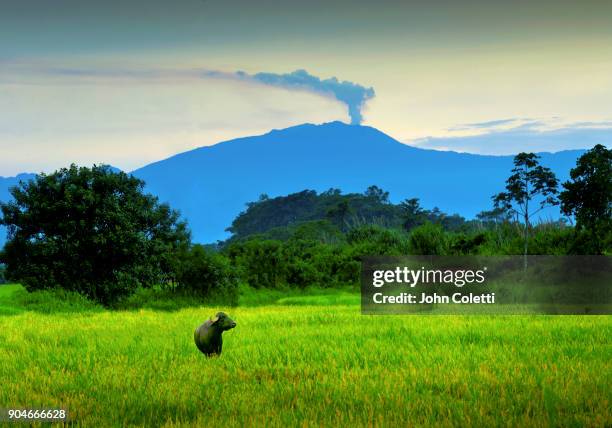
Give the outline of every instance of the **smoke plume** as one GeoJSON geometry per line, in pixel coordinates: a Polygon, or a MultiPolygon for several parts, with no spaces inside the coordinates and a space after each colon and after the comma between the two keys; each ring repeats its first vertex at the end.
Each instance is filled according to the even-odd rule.
{"type": "Polygon", "coordinates": [[[235,73],[239,78],[244,79],[253,80],[267,85],[285,88],[291,90],[303,90],[334,98],[347,106],[348,112],[351,119],[351,124],[359,125],[363,120],[362,109],[367,101],[375,96],[374,88],[368,88],[352,82],[346,81],[341,81],[334,77],[323,80],[316,76],[310,74],[305,70],[297,70],[291,73],[279,74],[262,72],[251,75],[240,71],[235,73]]]}

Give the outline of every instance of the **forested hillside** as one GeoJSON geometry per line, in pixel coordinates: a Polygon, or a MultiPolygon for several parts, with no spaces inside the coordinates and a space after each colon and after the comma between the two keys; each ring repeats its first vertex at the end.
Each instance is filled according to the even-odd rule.
{"type": "Polygon", "coordinates": [[[364,193],[354,193],[342,194],[342,190],[333,188],[321,193],[311,190],[306,190],[272,199],[263,193],[257,201],[247,203],[247,210],[238,215],[227,230],[233,234],[231,240],[238,240],[257,234],[266,234],[270,237],[282,239],[293,234],[299,226],[303,232],[306,222],[316,221],[319,233],[342,232],[364,225],[374,225],[388,228],[409,230],[427,221],[438,223],[446,230],[454,231],[466,226],[466,220],[457,214],[449,215],[435,207],[431,210],[422,209],[417,198],[408,199],[398,204],[392,204],[389,199],[389,193],[374,185],[367,188],[364,193]]]}

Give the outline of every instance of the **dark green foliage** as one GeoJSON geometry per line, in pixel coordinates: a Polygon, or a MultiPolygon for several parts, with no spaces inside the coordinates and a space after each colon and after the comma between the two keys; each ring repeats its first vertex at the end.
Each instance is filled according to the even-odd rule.
{"type": "Polygon", "coordinates": [[[329,271],[329,267],[325,265],[329,256],[328,252],[330,248],[314,241],[299,239],[293,239],[283,243],[281,271],[284,278],[284,282],[289,285],[304,288],[310,285],[329,285],[325,276],[329,271]]]}
{"type": "Polygon", "coordinates": [[[416,228],[411,231],[409,239],[409,244],[410,254],[421,255],[444,255],[448,253],[449,247],[449,243],[447,235],[441,225],[428,222],[423,225],[416,228]]]}
{"type": "MultiPolygon", "coordinates": [[[[344,241],[345,237],[341,230],[334,224],[328,220],[314,220],[312,221],[298,222],[285,227],[276,227],[264,232],[248,236],[247,239],[251,240],[256,238],[266,240],[278,240],[285,241],[292,238],[299,239],[313,240],[321,243],[336,244],[344,241]]],[[[235,242],[236,240],[230,238],[229,242],[235,242]]],[[[224,242],[221,247],[225,244],[224,242]]]]}
{"type": "Polygon", "coordinates": [[[452,255],[463,255],[478,254],[479,246],[485,243],[487,236],[483,233],[478,233],[470,235],[463,233],[459,233],[455,235],[450,237],[450,246],[449,250],[452,255]]]}
{"type": "Polygon", "coordinates": [[[370,255],[404,255],[409,253],[409,249],[408,242],[405,235],[400,230],[387,229],[374,225],[370,225],[353,229],[347,235],[347,242],[352,246],[350,253],[358,257],[370,255]]]}
{"type": "Polygon", "coordinates": [[[467,226],[466,220],[458,214],[448,215],[435,206],[432,210],[428,210],[421,207],[418,198],[411,198],[402,202],[399,206],[402,212],[402,226],[407,232],[427,222],[439,224],[446,230],[451,231],[459,231],[467,226]]]}
{"type": "Polygon", "coordinates": [[[545,223],[535,226],[530,233],[530,237],[529,254],[534,255],[565,255],[569,254],[574,241],[573,228],[568,227],[559,222],[557,223],[545,223]]]}
{"type": "Polygon", "coordinates": [[[236,268],[242,281],[255,288],[282,288],[288,286],[303,288],[310,286],[330,287],[341,284],[354,284],[359,279],[360,265],[355,255],[350,252],[350,247],[343,245],[333,245],[305,239],[293,238],[286,241],[264,240],[254,239],[233,243],[224,251],[236,268]]]}
{"type": "Polygon", "coordinates": [[[139,286],[145,286],[164,281],[171,276],[172,264],[175,252],[188,244],[189,234],[185,224],[179,221],[179,215],[154,197],[143,193],[143,182],[122,172],[114,173],[108,166],[95,166],[90,169],[73,165],[49,175],[41,174],[28,183],[22,183],[10,190],[14,201],[0,205],[3,216],[0,223],[8,227],[8,240],[2,257],[10,277],[18,280],[29,290],[61,288],[77,292],[106,305],[132,293],[139,286]]]}
{"type": "MultiPolygon", "coordinates": [[[[562,222],[548,222],[530,226],[530,244],[528,250],[528,255],[559,255],[568,254],[574,238],[573,233],[573,228],[566,225],[562,222]]],[[[524,234],[523,225],[516,223],[511,223],[507,222],[485,230],[482,233],[485,237],[482,243],[470,254],[495,255],[521,255],[524,251],[524,234]]]]}
{"type": "Polygon", "coordinates": [[[348,221],[350,215],[354,213],[349,204],[348,200],[342,200],[336,205],[329,209],[326,214],[326,217],[335,224],[339,226],[342,230],[346,230],[348,221]]]}
{"type": "Polygon", "coordinates": [[[467,227],[466,219],[461,216],[457,214],[449,215],[443,212],[439,208],[435,207],[430,211],[425,211],[427,215],[427,220],[431,222],[436,224],[440,224],[444,230],[451,231],[458,231],[467,227]]]}
{"type": "Polygon", "coordinates": [[[282,252],[282,242],[275,240],[265,240],[253,239],[248,241],[231,244],[226,251],[226,253],[236,268],[238,273],[243,281],[256,288],[264,288],[262,287],[276,288],[282,286],[284,278],[282,252]]]}
{"type": "Polygon", "coordinates": [[[325,213],[314,213],[317,200],[317,196],[316,191],[306,190],[301,192],[282,197],[270,199],[266,197],[256,202],[247,203],[248,210],[242,213],[233,221],[231,226],[227,230],[231,232],[237,240],[252,235],[265,232],[273,228],[282,227],[299,222],[325,217],[325,213]]]}
{"type": "Polygon", "coordinates": [[[427,221],[427,214],[424,209],[420,205],[418,198],[410,198],[412,199],[407,199],[400,204],[400,207],[402,211],[402,225],[404,229],[408,231],[416,227],[421,225],[427,221]]]}
{"type": "Polygon", "coordinates": [[[382,204],[389,204],[389,192],[387,192],[375,185],[371,185],[373,186],[368,187],[364,193],[366,197],[373,200],[377,203],[382,204]]]}
{"type": "Polygon", "coordinates": [[[320,194],[310,190],[275,198],[260,198],[259,201],[247,204],[247,210],[239,215],[228,229],[233,235],[231,241],[243,239],[258,234],[265,234],[274,231],[270,238],[287,239],[278,228],[291,228],[297,225],[314,221],[326,221],[342,232],[346,232],[356,227],[373,224],[389,228],[401,228],[403,224],[408,229],[427,220],[440,223],[445,227],[456,229],[465,224],[465,219],[457,215],[449,216],[436,209],[429,211],[418,206],[418,199],[409,200],[415,204],[418,212],[412,213],[413,219],[411,224],[409,208],[405,204],[394,205],[389,202],[389,194],[376,186],[371,186],[362,194],[343,194],[337,189],[331,189],[320,194]]]}
{"type": "Polygon", "coordinates": [[[602,254],[606,249],[610,249],[610,244],[612,228],[612,151],[601,145],[597,145],[578,159],[576,167],[570,171],[571,180],[563,183],[564,190],[559,196],[562,211],[567,215],[574,216],[576,221],[577,240],[573,250],[582,253],[602,254]]]}
{"type": "MultiPolygon", "coordinates": [[[[274,210],[280,210],[285,218],[301,218],[316,211],[325,216],[323,220],[296,221],[286,226],[279,226],[254,234],[233,238],[219,246],[236,268],[242,282],[256,288],[278,289],[288,287],[304,288],[309,286],[332,287],[358,284],[362,257],[381,255],[515,255],[525,253],[525,226],[513,221],[506,206],[479,214],[478,219],[467,222],[458,215],[447,215],[436,208],[429,210],[422,208],[417,198],[409,199],[397,206],[389,203],[387,193],[372,185],[363,195],[342,195],[338,189],[332,189],[320,195],[309,191],[273,199],[262,198],[238,218],[246,223],[263,225],[263,214],[274,216],[274,210]],[[310,202],[299,205],[298,213],[291,214],[297,200],[310,202]],[[359,222],[357,214],[367,213],[359,222]]],[[[529,224],[531,244],[527,254],[567,254],[574,240],[573,229],[562,222],[529,224]]],[[[514,171],[521,177],[523,173],[540,183],[526,186],[527,198],[535,198],[538,208],[551,202],[537,199],[538,194],[554,195],[555,189],[545,187],[554,182],[544,169],[533,163],[537,159],[527,154],[525,158],[517,160],[519,170],[525,164],[526,171],[514,171]],[[531,169],[538,171],[532,178],[531,169]]]]}
{"type": "Polygon", "coordinates": [[[227,258],[218,253],[208,250],[201,245],[194,245],[190,248],[181,254],[177,261],[175,270],[176,274],[176,280],[175,291],[194,295],[200,297],[224,297],[230,303],[236,303],[238,298],[238,284],[237,277],[227,258]]]}
{"type": "Polygon", "coordinates": [[[356,283],[360,273],[360,264],[356,255],[350,252],[350,247],[343,243],[336,245],[300,239],[293,239],[284,243],[284,253],[287,264],[287,284],[303,288],[313,285],[324,288],[356,283]]]}
{"type": "Polygon", "coordinates": [[[465,219],[457,214],[447,215],[436,208],[429,210],[422,208],[416,198],[406,200],[397,206],[389,202],[389,193],[376,186],[371,186],[362,194],[342,194],[340,190],[334,188],[317,195],[316,191],[308,190],[276,198],[261,197],[257,202],[247,203],[247,210],[239,215],[228,229],[233,235],[230,241],[235,241],[258,235],[265,239],[273,239],[286,240],[293,236],[298,226],[305,224],[315,225],[315,221],[321,222],[316,225],[322,229],[318,234],[312,231],[307,238],[329,242],[338,242],[342,234],[360,226],[375,225],[387,228],[409,230],[428,221],[439,224],[447,230],[458,231],[468,226],[465,219]]]}
{"type": "Polygon", "coordinates": [[[7,283],[7,280],[5,272],[6,272],[6,268],[5,266],[0,264],[0,284],[4,284],[7,283]]]}
{"type": "Polygon", "coordinates": [[[314,220],[316,221],[307,222],[297,225],[293,228],[294,230],[292,237],[296,239],[309,240],[324,243],[333,244],[343,242],[345,238],[341,230],[334,224],[326,220],[314,220]]]}

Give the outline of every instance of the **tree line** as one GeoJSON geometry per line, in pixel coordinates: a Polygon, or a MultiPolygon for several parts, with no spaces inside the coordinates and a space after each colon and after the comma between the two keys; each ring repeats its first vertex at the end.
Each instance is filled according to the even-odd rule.
{"type": "Polygon", "coordinates": [[[108,166],[78,167],[73,165],[50,174],[42,174],[11,189],[12,201],[0,204],[0,224],[8,227],[8,239],[0,258],[0,281],[6,279],[21,282],[28,291],[60,288],[77,292],[105,305],[112,305],[141,288],[157,287],[168,292],[208,296],[216,293],[234,299],[240,282],[256,288],[317,285],[324,287],[358,283],[361,257],[367,255],[454,254],[609,254],[612,247],[612,151],[598,144],[578,159],[569,180],[561,185],[550,169],[540,165],[538,155],[522,152],[514,158],[514,166],[502,192],[492,196],[492,208],[469,221],[456,214],[446,214],[437,208],[425,209],[416,197],[392,205],[387,191],[372,185],[362,194],[343,194],[338,188],[319,193],[310,189],[276,199],[263,195],[236,218],[228,229],[232,234],[231,239],[206,246],[192,243],[188,226],[176,211],[144,191],[144,182],[122,172],[114,172],[108,166]],[[544,208],[558,206],[570,220],[534,224],[533,217],[544,208]]]}

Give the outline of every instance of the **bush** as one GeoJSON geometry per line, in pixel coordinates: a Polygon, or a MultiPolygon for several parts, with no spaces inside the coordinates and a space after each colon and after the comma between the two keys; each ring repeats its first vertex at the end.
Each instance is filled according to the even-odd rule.
{"type": "Polygon", "coordinates": [[[574,232],[572,228],[566,227],[560,227],[553,223],[544,223],[537,226],[531,230],[528,249],[530,254],[541,255],[563,255],[568,254],[574,240],[574,232]]]}
{"type": "Polygon", "coordinates": [[[229,246],[227,253],[240,278],[254,288],[277,288],[283,285],[284,279],[284,273],[283,269],[284,265],[283,247],[282,242],[274,240],[250,240],[248,241],[236,243],[229,246]]]}
{"type": "Polygon", "coordinates": [[[286,263],[286,281],[288,285],[304,288],[314,286],[325,288],[352,284],[359,280],[360,263],[353,258],[346,245],[329,245],[314,241],[300,240],[291,240],[286,243],[284,251],[286,263]]]}
{"type": "Polygon", "coordinates": [[[360,265],[356,255],[352,254],[348,245],[332,245],[313,240],[299,239],[294,237],[285,242],[255,239],[231,244],[225,251],[243,282],[254,288],[282,289],[288,286],[302,288],[317,286],[323,288],[356,283],[359,279],[360,265]]]}
{"type": "Polygon", "coordinates": [[[447,235],[441,225],[428,222],[413,229],[410,234],[409,243],[410,254],[419,255],[443,255],[447,254],[449,245],[447,235]]]}
{"type": "Polygon", "coordinates": [[[8,282],[7,281],[6,274],[5,275],[6,270],[5,266],[0,264],[0,284],[4,284],[8,282]]]}
{"type": "Polygon", "coordinates": [[[483,233],[479,233],[470,235],[463,233],[458,233],[458,234],[450,236],[450,246],[449,250],[452,255],[467,255],[478,254],[480,246],[486,242],[486,235],[483,233]]]}
{"type": "MultiPolygon", "coordinates": [[[[557,222],[543,222],[529,229],[529,254],[538,255],[590,254],[584,248],[576,249],[580,244],[580,235],[575,233],[575,229],[557,222]]],[[[524,246],[522,224],[506,222],[484,231],[485,238],[482,244],[478,246],[478,253],[484,255],[523,255],[524,246]]],[[[583,242],[589,243],[588,239],[583,242]]]]}
{"type": "Polygon", "coordinates": [[[397,256],[408,254],[409,246],[407,241],[403,232],[372,225],[368,225],[352,229],[348,234],[347,239],[348,243],[352,245],[351,253],[355,258],[363,256],[380,256],[384,255],[397,256]]]}
{"type": "Polygon", "coordinates": [[[223,297],[231,303],[237,302],[238,296],[238,284],[237,277],[227,258],[220,254],[208,251],[201,245],[194,245],[180,257],[176,270],[176,291],[201,297],[223,297]]]}
{"type": "Polygon", "coordinates": [[[519,223],[504,222],[502,223],[493,225],[484,232],[485,236],[485,240],[479,248],[479,254],[492,256],[497,255],[518,255],[523,254],[523,232],[522,227],[519,223]]]}

